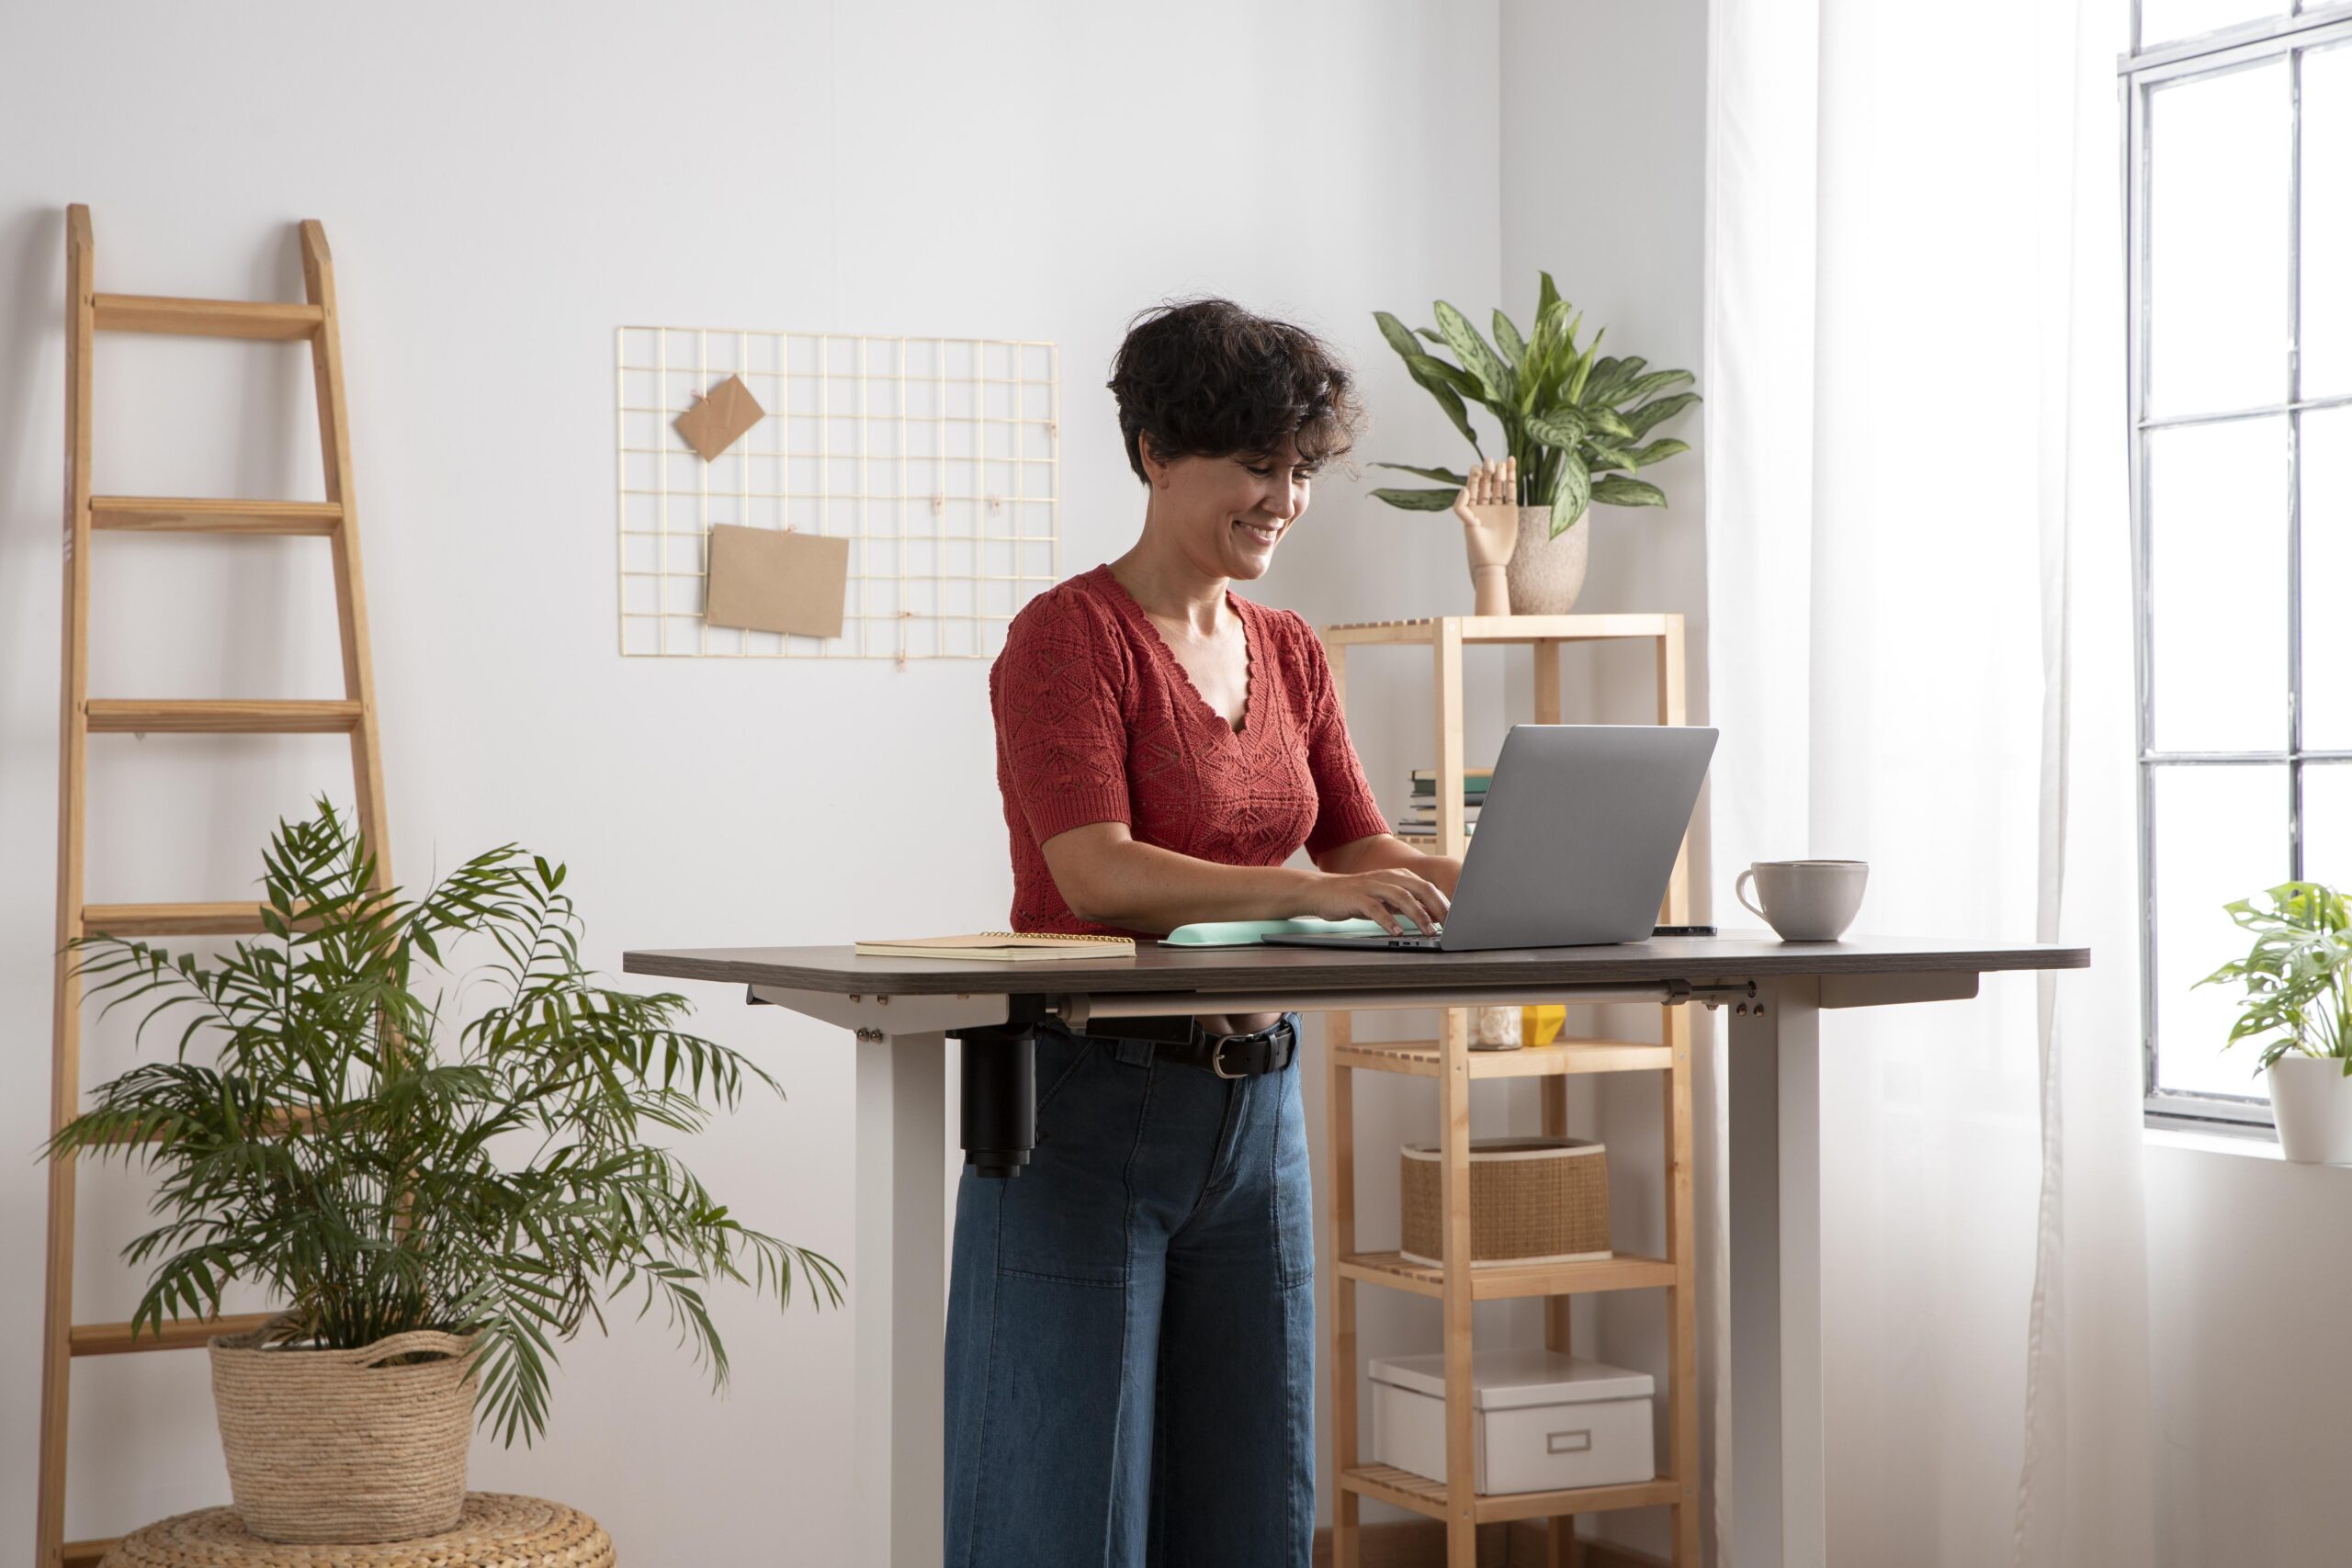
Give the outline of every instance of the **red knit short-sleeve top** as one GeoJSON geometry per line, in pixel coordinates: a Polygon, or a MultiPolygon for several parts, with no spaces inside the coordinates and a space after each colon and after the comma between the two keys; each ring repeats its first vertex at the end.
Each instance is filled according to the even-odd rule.
{"type": "Polygon", "coordinates": [[[1117,932],[1075,917],[1057,888],[1039,846],[1062,831],[1098,821],[1125,822],[1135,840],[1221,864],[1278,866],[1304,845],[1313,854],[1388,830],[1349,740],[1319,639],[1302,617],[1227,595],[1243,626],[1250,672],[1242,729],[1237,731],[1204,700],[1154,625],[1104,564],[1036,596],[1015,616],[989,678],[998,762],[1014,874],[1012,929],[1025,931],[1117,932]]]}

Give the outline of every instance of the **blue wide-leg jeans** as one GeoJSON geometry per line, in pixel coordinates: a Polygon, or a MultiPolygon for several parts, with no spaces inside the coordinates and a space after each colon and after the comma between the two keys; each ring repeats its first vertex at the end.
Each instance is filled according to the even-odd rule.
{"type": "Polygon", "coordinates": [[[1309,1164],[1295,1058],[1283,1072],[1227,1080],[1193,1066],[1157,1061],[1149,1041],[1085,1039],[1050,1021],[1037,1029],[1037,1147],[1024,1173],[1009,1180],[963,1176],[957,1201],[946,1340],[946,1563],[967,1568],[1308,1568],[1314,1519],[1312,1232],[1309,1164]]]}

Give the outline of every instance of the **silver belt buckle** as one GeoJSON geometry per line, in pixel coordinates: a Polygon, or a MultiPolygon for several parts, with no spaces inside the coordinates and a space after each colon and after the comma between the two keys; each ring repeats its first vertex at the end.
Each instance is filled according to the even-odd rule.
{"type": "Polygon", "coordinates": [[[1213,1055],[1210,1066],[1215,1076],[1222,1079],[1234,1080],[1252,1074],[1243,1072],[1227,1072],[1223,1060],[1226,1047],[1238,1041],[1250,1040],[1264,1041],[1270,1047],[1272,1038],[1291,1029],[1289,1020],[1285,1019],[1268,1028],[1250,1034],[1227,1036],[1221,1041],[1213,1055]]]}

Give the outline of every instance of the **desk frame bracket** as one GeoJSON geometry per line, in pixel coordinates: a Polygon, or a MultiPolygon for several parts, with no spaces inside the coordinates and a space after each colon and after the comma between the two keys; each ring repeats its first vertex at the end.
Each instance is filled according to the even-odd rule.
{"type": "Polygon", "coordinates": [[[967,993],[898,996],[841,993],[754,985],[748,987],[747,1002],[778,1006],[856,1032],[862,1040],[888,1036],[942,1033],[949,1030],[1006,1023],[1012,1015],[1012,1003],[1020,999],[1001,994],[967,993]]]}

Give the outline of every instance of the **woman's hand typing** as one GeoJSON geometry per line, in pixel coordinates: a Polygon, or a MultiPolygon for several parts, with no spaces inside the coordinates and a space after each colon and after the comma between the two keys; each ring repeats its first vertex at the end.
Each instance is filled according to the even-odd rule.
{"type": "Polygon", "coordinates": [[[1447,895],[1428,878],[1404,867],[1390,867],[1350,874],[1318,873],[1307,887],[1307,907],[1301,912],[1329,919],[1370,919],[1392,934],[1405,934],[1404,920],[1410,920],[1421,933],[1430,933],[1444,918],[1450,901],[1447,895]]]}

